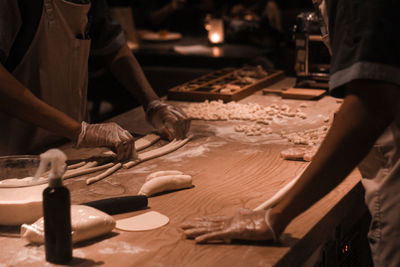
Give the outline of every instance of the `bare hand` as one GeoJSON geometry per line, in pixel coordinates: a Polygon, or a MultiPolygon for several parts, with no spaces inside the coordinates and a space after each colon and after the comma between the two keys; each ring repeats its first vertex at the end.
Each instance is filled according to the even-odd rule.
{"type": "Polygon", "coordinates": [[[273,234],[266,222],[265,217],[265,210],[255,211],[247,209],[241,209],[235,216],[231,217],[220,216],[195,218],[194,220],[185,222],[181,226],[187,238],[194,238],[197,243],[206,243],[210,241],[219,241],[230,242],[231,239],[237,239],[258,241],[264,241],[273,240],[273,234]]]}

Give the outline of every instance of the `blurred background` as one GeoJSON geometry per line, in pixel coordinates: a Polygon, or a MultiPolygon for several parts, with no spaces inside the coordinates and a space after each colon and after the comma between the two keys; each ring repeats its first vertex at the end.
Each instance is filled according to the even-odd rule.
{"type": "MultiPolygon", "coordinates": [[[[299,82],[308,85],[318,82],[318,87],[323,87],[327,79],[329,55],[318,38],[319,34],[318,18],[314,14],[311,0],[178,0],[108,0],[111,14],[122,26],[129,46],[141,65],[150,83],[159,96],[165,96],[169,89],[213,71],[228,67],[241,67],[245,65],[261,66],[266,70],[283,70],[286,76],[296,76],[299,82]]],[[[101,121],[139,105],[105,69],[91,69],[89,85],[89,105],[93,121],[101,121]]]]}

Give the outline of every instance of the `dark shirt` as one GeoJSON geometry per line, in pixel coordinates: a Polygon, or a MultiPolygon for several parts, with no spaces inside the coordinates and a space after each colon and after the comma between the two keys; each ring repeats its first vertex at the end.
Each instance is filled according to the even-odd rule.
{"type": "MultiPolygon", "coordinates": [[[[43,5],[43,0],[0,0],[0,63],[4,65],[8,71],[12,72],[22,59],[30,45],[34,37],[41,18],[43,5]]],[[[94,56],[98,54],[102,55],[115,52],[124,44],[125,40],[120,26],[116,20],[111,17],[107,4],[105,0],[90,0],[91,4],[90,10],[88,14],[88,24],[87,31],[88,35],[91,40],[91,55],[94,56]]],[[[87,3],[89,0],[68,0],[75,3],[87,3]]]]}

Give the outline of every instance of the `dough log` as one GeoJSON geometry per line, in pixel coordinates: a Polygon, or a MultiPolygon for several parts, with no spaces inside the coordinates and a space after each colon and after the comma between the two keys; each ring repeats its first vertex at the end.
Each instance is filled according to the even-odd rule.
{"type": "MultiPolygon", "coordinates": [[[[109,233],[114,229],[116,223],[113,217],[101,211],[91,207],[83,205],[71,205],[71,228],[72,242],[75,243],[86,240],[109,233]]],[[[44,244],[44,222],[43,217],[31,225],[25,224],[21,225],[21,237],[30,243],[35,244],[44,244]]]]}
{"type": "Polygon", "coordinates": [[[151,173],[151,174],[146,177],[146,182],[151,180],[155,178],[170,175],[180,175],[184,174],[180,171],[176,170],[167,170],[165,171],[159,171],[151,173]]]}
{"type": "Polygon", "coordinates": [[[166,191],[175,190],[186,188],[188,188],[192,186],[192,177],[189,175],[168,175],[166,176],[158,177],[154,179],[152,179],[148,181],[143,185],[138,194],[140,195],[144,195],[149,196],[166,191]]]}

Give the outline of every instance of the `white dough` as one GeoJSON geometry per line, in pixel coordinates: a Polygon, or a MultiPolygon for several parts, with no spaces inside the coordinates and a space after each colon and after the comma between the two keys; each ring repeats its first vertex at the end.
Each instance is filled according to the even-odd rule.
{"type": "Polygon", "coordinates": [[[90,184],[98,181],[105,178],[113,173],[122,167],[122,164],[120,163],[118,163],[116,164],[100,174],[94,177],[89,178],[86,180],[86,184],[88,185],[90,184]]]}
{"type": "MultiPolygon", "coordinates": [[[[292,110],[289,105],[285,104],[281,106],[274,104],[267,106],[263,106],[256,103],[250,103],[242,104],[232,101],[228,103],[224,103],[222,100],[212,101],[207,100],[201,103],[192,103],[183,108],[186,113],[191,119],[212,120],[243,120],[258,121],[263,120],[267,117],[279,118],[288,117],[295,119],[297,118],[306,119],[307,117],[305,113],[298,114],[292,110]]],[[[300,108],[295,111],[300,112],[300,108]]],[[[302,107],[306,107],[306,105],[302,105],[302,107]]]]}
{"type": "Polygon", "coordinates": [[[189,175],[166,175],[168,176],[157,177],[156,179],[152,179],[143,184],[143,185],[138,194],[140,195],[144,195],[149,196],[162,192],[166,191],[175,190],[191,187],[192,185],[192,177],[189,175]]]}
{"type": "Polygon", "coordinates": [[[149,134],[135,141],[135,145],[136,151],[139,151],[144,149],[150,146],[156,142],[160,139],[160,136],[153,134],[149,134]]]}
{"type": "Polygon", "coordinates": [[[164,176],[169,175],[179,175],[184,174],[180,171],[176,170],[167,170],[165,171],[160,171],[154,172],[150,174],[146,177],[146,182],[155,178],[164,176]]]}
{"type": "Polygon", "coordinates": [[[303,160],[304,155],[306,151],[306,148],[300,147],[293,147],[284,150],[280,152],[280,156],[284,159],[289,160],[303,160]]]}
{"type": "Polygon", "coordinates": [[[178,149],[186,144],[190,140],[192,136],[188,136],[187,138],[181,140],[177,140],[175,139],[166,145],[162,147],[138,154],[138,158],[134,160],[128,162],[124,164],[123,165],[124,168],[130,168],[140,163],[154,158],[159,157],[172,152],[178,149]]]}
{"type": "Polygon", "coordinates": [[[0,225],[20,225],[24,223],[32,223],[42,216],[42,193],[44,189],[49,185],[46,184],[39,185],[26,187],[12,188],[0,188],[0,225]]]}
{"type": "Polygon", "coordinates": [[[160,213],[153,211],[151,211],[137,216],[131,217],[125,219],[117,220],[116,224],[116,228],[120,230],[127,231],[143,231],[155,229],[161,227],[165,225],[169,222],[169,218],[166,216],[160,213]]]}
{"type": "Polygon", "coordinates": [[[12,188],[25,187],[38,185],[47,183],[48,181],[47,177],[39,177],[36,179],[33,177],[27,177],[23,178],[13,178],[5,179],[0,181],[0,188],[12,188]]]}
{"type": "MultiPolygon", "coordinates": [[[[116,222],[111,216],[95,208],[83,205],[71,205],[71,228],[72,242],[75,243],[86,240],[109,233],[114,229],[116,222]]],[[[23,224],[21,227],[21,237],[31,243],[38,244],[44,244],[44,222],[43,217],[31,225],[23,224]]]]}

